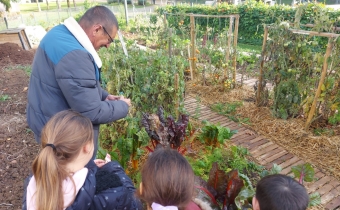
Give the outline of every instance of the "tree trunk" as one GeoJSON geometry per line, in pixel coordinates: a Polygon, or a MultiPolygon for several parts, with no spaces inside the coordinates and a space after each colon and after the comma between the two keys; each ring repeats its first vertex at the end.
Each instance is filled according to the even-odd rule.
{"type": "Polygon", "coordinates": [[[39,1],[40,0],[36,0],[37,5],[38,7],[38,11],[41,12],[41,9],[39,1]]]}
{"type": "Polygon", "coordinates": [[[75,0],[73,0],[73,4],[75,8],[76,7],[76,3],[75,0]]]}
{"type": "Polygon", "coordinates": [[[48,11],[49,9],[49,4],[48,0],[46,0],[47,8],[48,11]]]}
{"type": "Polygon", "coordinates": [[[70,8],[70,0],[67,0],[67,7],[70,8]]]}
{"type": "Polygon", "coordinates": [[[60,1],[58,0],[56,0],[56,2],[58,10],[60,10],[61,6],[60,5],[60,1]]]}

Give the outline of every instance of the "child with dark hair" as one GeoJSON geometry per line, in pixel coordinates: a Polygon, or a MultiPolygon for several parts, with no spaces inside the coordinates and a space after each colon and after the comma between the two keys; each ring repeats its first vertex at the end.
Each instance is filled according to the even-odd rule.
{"type": "Polygon", "coordinates": [[[253,210],[306,210],[308,206],[309,201],[309,197],[305,187],[292,178],[288,176],[279,174],[271,175],[262,178],[258,183],[256,189],[256,194],[253,199],[253,210]]]}
{"type": "Polygon", "coordinates": [[[171,210],[184,209],[192,200],[194,192],[194,174],[190,165],[184,157],[175,150],[167,148],[165,149],[159,148],[149,156],[141,171],[142,181],[140,185],[139,191],[137,191],[139,197],[147,203],[149,210],[150,206],[152,210],[171,210]]]}
{"type": "Polygon", "coordinates": [[[40,152],[33,162],[32,169],[34,174],[26,179],[25,190],[22,209],[35,210],[80,210],[93,209],[97,210],[106,209],[141,209],[140,201],[134,197],[135,189],[131,180],[125,173],[123,168],[116,162],[112,161],[106,163],[102,160],[92,160],[94,145],[94,137],[92,123],[89,119],[74,111],[66,110],[58,113],[51,118],[44,127],[41,134],[42,147],[40,152]]]}

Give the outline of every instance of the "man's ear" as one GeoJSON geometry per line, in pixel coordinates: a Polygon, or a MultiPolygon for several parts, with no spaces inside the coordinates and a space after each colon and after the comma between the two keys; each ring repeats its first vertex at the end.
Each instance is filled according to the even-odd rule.
{"type": "Polygon", "coordinates": [[[252,200],[252,204],[253,210],[260,210],[259,202],[258,201],[256,197],[254,196],[252,200]]]}
{"type": "Polygon", "coordinates": [[[101,28],[101,26],[97,24],[95,26],[94,24],[92,28],[93,32],[92,30],[93,36],[96,36],[98,32],[101,28]]]}

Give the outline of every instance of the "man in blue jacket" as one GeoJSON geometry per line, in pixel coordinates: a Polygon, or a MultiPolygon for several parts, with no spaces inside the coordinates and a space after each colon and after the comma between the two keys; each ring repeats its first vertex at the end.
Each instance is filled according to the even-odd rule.
{"type": "Polygon", "coordinates": [[[118,23],[116,18],[112,12],[107,8],[103,6],[96,6],[89,9],[81,18],[78,23],[75,19],[71,17],[65,20],[64,24],[56,26],[47,33],[40,43],[35,55],[32,67],[32,72],[29,84],[27,112],[27,121],[29,126],[34,132],[36,141],[40,144],[40,132],[47,121],[55,114],[63,110],[71,109],[76,111],[89,118],[93,122],[95,144],[94,157],[96,155],[98,143],[99,125],[117,120],[123,118],[127,115],[130,104],[130,99],[111,95],[101,88],[99,81],[102,62],[97,53],[98,50],[103,47],[109,47],[115,36],[118,30],[118,23]]]}

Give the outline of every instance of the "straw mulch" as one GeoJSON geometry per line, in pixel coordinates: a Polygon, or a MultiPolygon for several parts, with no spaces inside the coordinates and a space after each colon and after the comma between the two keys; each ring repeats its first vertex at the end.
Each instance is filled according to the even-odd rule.
{"type": "Polygon", "coordinates": [[[305,132],[304,127],[305,119],[301,118],[297,118],[285,120],[274,118],[269,107],[256,107],[254,101],[250,101],[255,98],[255,94],[252,88],[248,87],[242,87],[231,90],[224,90],[220,87],[204,86],[190,82],[186,82],[186,95],[200,98],[202,104],[209,105],[207,106],[217,103],[222,103],[238,101],[244,101],[243,106],[237,109],[237,114],[245,118],[249,118],[251,125],[243,125],[248,127],[284,148],[291,153],[297,156],[306,162],[310,163],[326,174],[334,176],[340,181],[340,166],[338,157],[340,144],[340,139],[339,135],[335,136],[315,136],[311,129],[305,132]]]}

